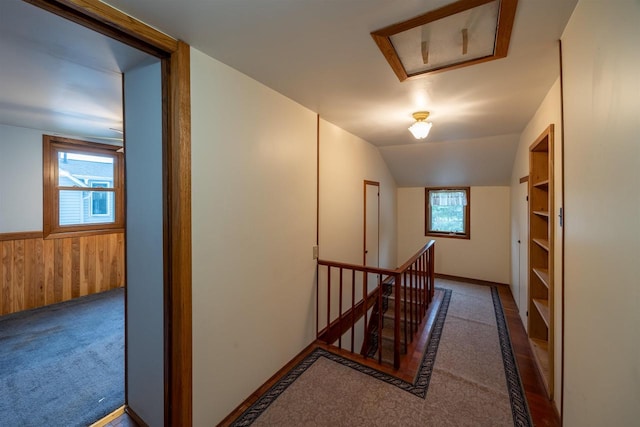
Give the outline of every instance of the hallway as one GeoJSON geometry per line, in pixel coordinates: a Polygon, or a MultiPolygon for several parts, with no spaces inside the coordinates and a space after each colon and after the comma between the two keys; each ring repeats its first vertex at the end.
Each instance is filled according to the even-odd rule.
{"type": "MultiPolygon", "coordinates": [[[[293,425],[310,422],[320,425],[386,425],[399,422],[403,425],[423,425],[427,423],[458,425],[471,422],[475,425],[531,425],[527,414],[518,410],[523,390],[530,402],[532,421],[538,426],[558,426],[559,422],[533,366],[527,340],[508,287],[477,285],[454,280],[438,279],[436,301],[431,308],[420,337],[430,336],[426,348],[416,348],[416,353],[425,354],[414,378],[405,368],[415,356],[409,355],[398,372],[327,345],[315,343],[298,356],[223,421],[221,425],[293,425]],[[518,383],[517,377],[505,381],[505,373],[517,372],[507,361],[515,356],[525,389],[507,391],[504,385],[518,383]],[[499,355],[500,348],[510,348],[504,337],[498,344],[499,330],[511,331],[514,353],[499,355]],[[505,311],[499,310],[498,294],[505,311]]],[[[414,342],[427,342],[423,338],[414,342]]]]}

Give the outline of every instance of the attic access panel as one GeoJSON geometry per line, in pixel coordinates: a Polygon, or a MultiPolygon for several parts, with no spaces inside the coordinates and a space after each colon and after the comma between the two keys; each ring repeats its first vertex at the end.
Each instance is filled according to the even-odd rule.
{"type": "Polygon", "coordinates": [[[462,0],[405,21],[384,28],[370,33],[400,81],[425,74],[444,71],[506,57],[518,0],[462,0]]]}

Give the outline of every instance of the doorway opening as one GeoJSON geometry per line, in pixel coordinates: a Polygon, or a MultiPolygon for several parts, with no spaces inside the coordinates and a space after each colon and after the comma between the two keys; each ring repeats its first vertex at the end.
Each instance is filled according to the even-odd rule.
{"type": "MultiPolygon", "coordinates": [[[[131,296],[134,285],[130,275],[141,268],[142,262],[131,263],[131,259],[141,253],[127,249],[127,313],[137,312],[142,308],[153,306],[155,343],[148,350],[127,348],[126,396],[127,410],[137,414],[147,424],[191,424],[191,270],[190,247],[190,141],[189,90],[189,47],[136,21],[103,3],[90,0],[83,6],[69,7],[66,0],[28,0],[27,2],[79,24],[122,44],[133,47],[152,57],[156,64],[158,109],[156,132],[157,155],[153,156],[154,164],[144,163],[137,166],[148,166],[160,172],[159,184],[154,192],[159,205],[160,225],[144,235],[160,247],[161,263],[155,267],[160,270],[159,279],[154,285],[157,292],[153,305],[131,296]],[[153,375],[161,386],[155,392],[160,404],[147,398],[147,390],[138,386],[153,375]],[[155,361],[155,370],[150,373],[147,365],[140,367],[134,360],[150,359],[155,361]]],[[[127,208],[127,234],[136,226],[136,219],[145,213],[135,215],[127,208]]],[[[70,44],[60,43],[59,49],[85,44],[85,38],[79,38],[70,44]]],[[[127,335],[131,337],[133,329],[142,327],[135,322],[127,322],[127,335]]],[[[109,58],[120,68],[116,55],[98,57],[109,58]]],[[[136,165],[126,160],[128,170],[136,170],[136,165]]],[[[129,188],[126,197],[136,197],[129,188]]],[[[34,107],[24,111],[42,112],[34,107]]],[[[128,134],[127,144],[135,143],[128,134]]],[[[23,73],[27,74],[34,69],[24,68],[23,73]]],[[[87,82],[82,79],[77,79],[77,85],[87,82]]],[[[141,108],[136,113],[144,113],[148,108],[141,108]]],[[[3,21],[6,16],[3,3],[3,21]]],[[[19,233],[21,237],[30,237],[23,233],[19,233]]]]}
{"type": "MultiPolygon", "coordinates": [[[[379,220],[380,202],[379,200],[380,186],[379,182],[364,180],[364,217],[363,221],[364,225],[363,265],[371,267],[379,267],[379,220]]],[[[378,285],[381,278],[374,274],[369,273],[368,281],[369,287],[374,288],[378,285]]]]}

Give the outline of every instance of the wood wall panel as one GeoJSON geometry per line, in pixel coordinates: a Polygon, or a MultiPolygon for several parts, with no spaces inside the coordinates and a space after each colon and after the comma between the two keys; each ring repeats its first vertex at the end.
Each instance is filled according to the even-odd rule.
{"type": "Polygon", "coordinates": [[[24,240],[18,240],[13,242],[12,265],[13,269],[12,274],[13,279],[12,288],[12,311],[19,311],[25,306],[24,301],[24,270],[25,266],[24,259],[24,240]]]}
{"type": "Polygon", "coordinates": [[[30,238],[11,240],[0,240],[0,316],[69,300],[75,298],[124,286],[124,233],[114,233],[89,236],[72,237],[56,239],[30,238]]]}
{"type": "Polygon", "coordinates": [[[2,287],[2,292],[0,295],[1,299],[0,304],[0,313],[11,312],[12,308],[11,304],[12,298],[11,292],[12,274],[12,265],[13,241],[4,241],[0,243],[0,279],[2,287]]]}
{"type": "Polygon", "coordinates": [[[45,291],[43,292],[44,296],[44,306],[55,302],[54,293],[54,285],[55,271],[53,262],[55,255],[55,240],[43,240],[43,256],[44,260],[50,260],[44,263],[43,276],[44,274],[44,285],[45,291]]]}

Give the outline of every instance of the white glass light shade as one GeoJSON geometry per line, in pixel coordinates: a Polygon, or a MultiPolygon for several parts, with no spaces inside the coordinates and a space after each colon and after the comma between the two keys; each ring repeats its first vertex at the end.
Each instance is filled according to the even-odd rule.
{"type": "Polygon", "coordinates": [[[428,135],[432,126],[432,122],[421,121],[417,121],[412,125],[408,129],[416,139],[425,139],[428,135]]]}

